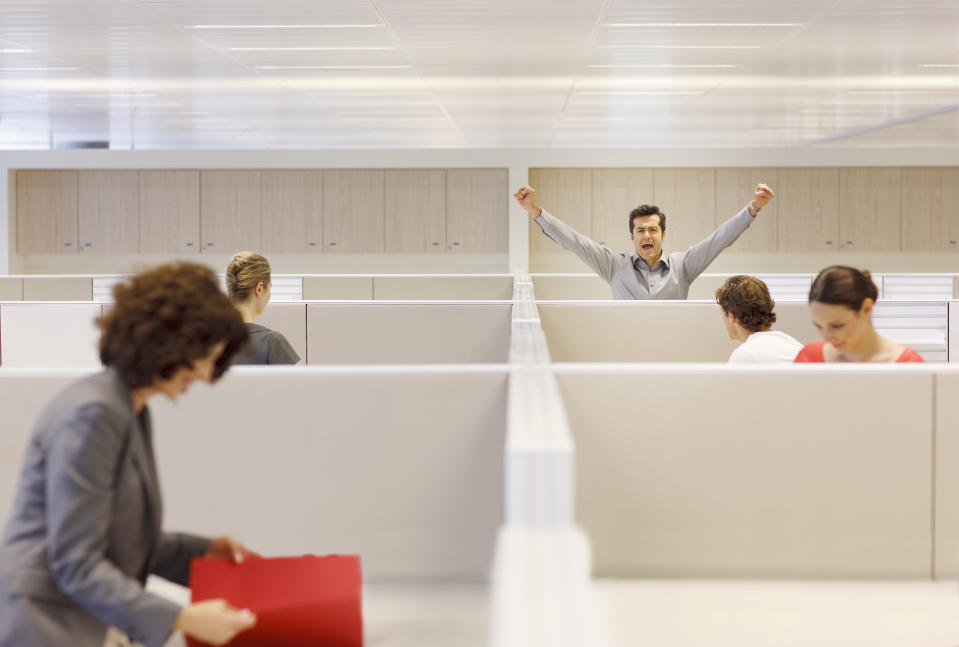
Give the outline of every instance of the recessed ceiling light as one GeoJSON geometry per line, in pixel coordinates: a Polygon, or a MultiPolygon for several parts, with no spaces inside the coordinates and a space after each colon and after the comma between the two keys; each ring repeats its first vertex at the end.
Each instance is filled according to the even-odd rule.
{"type": "Polygon", "coordinates": [[[189,29],[206,30],[255,29],[356,29],[375,28],[382,27],[382,24],[283,24],[263,25],[212,24],[208,25],[190,25],[185,27],[189,29]]]}
{"type": "Polygon", "coordinates": [[[412,69],[413,65],[279,65],[275,66],[254,66],[255,69],[266,70],[376,70],[399,69],[412,69]]]}
{"type": "Polygon", "coordinates": [[[691,68],[714,69],[724,69],[741,67],[740,65],[732,64],[591,64],[586,67],[593,68],[652,68],[656,69],[663,68],[691,68]]]}
{"type": "Polygon", "coordinates": [[[338,47],[332,46],[330,47],[236,47],[226,48],[226,51],[249,52],[257,52],[288,51],[292,52],[299,51],[373,51],[394,50],[394,47],[386,46],[376,46],[338,47]]]}
{"type": "Polygon", "coordinates": [[[610,23],[603,26],[613,28],[654,28],[658,27],[673,28],[701,27],[730,28],[782,27],[794,27],[801,26],[801,23],[664,23],[610,23]]]}
{"type": "Polygon", "coordinates": [[[596,47],[599,49],[692,49],[696,50],[705,49],[751,50],[760,49],[759,45],[637,45],[629,44],[617,45],[601,45],[596,47]]]}
{"type": "Polygon", "coordinates": [[[0,72],[9,71],[75,71],[81,69],[77,67],[48,67],[45,66],[41,67],[0,67],[0,72]]]}

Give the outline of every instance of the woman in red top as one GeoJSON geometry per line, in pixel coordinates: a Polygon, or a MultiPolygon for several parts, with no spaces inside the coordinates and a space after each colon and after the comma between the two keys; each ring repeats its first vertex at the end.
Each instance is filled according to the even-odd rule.
{"type": "Polygon", "coordinates": [[[812,320],[824,340],[809,344],[801,349],[794,361],[798,362],[923,362],[922,357],[914,350],[881,337],[872,326],[871,315],[878,291],[868,272],[845,266],[832,266],[823,270],[813,282],[809,296],[809,306],[812,320]]]}

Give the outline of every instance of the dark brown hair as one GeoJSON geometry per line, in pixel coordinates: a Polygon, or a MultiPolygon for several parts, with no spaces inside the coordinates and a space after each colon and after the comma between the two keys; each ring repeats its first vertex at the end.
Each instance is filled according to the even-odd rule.
{"type": "Polygon", "coordinates": [[[808,300],[827,304],[842,305],[858,312],[867,298],[875,301],[878,296],[878,289],[871,279],[870,272],[847,266],[834,265],[823,269],[814,280],[811,287],[808,300]]]}
{"type": "Polygon", "coordinates": [[[753,332],[769,330],[778,317],[773,311],[775,303],[770,294],[767,286],[762,280],[755,277],[744,275],[738,275],[727,278],[723,285],[716,290],[716,300],[724,312],[733,314],[744,328],[753,332]]]}
{"type": "Polygon", "coordinates": [[[175,262],[156,267],[115,286],[114,303],[107,314],[97,320],[101,333],[99,351],[102,364],[117,369],[131,389],[152,385],[157,378],[168,379],[181,367],[189,368],[194,361],[207,355],[216,344],[225,341],[225,349],[216,362],[213,375],[214,381],[224,373],[238,349],[247,341],[248,334],[240,314],[220,288],[212,270],[198,264],[175,262]]]}
{"type": "Polygon", "coordinates": [[[629,216],[629,231],[631,235],[634,229],[634,221],[636,218],[654,215],[659,215],[659,225],[662,232],[665,232],[666,228],[666,214],[662,213],[658,207],[654,205],[648,205],[644,204],[639,206],[632,210],[629,216]]]}

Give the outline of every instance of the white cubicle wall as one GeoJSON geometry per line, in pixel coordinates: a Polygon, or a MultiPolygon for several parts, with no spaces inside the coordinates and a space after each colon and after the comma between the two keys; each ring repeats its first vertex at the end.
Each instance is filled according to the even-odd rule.
{"type": "Polygon", "coordinates": [[[100,365],[98,351],[99,331],[94,321],[102,315],[102,306],[98,303],[79,303],[3,302],[0,306],[0,365],[7,367],[93,367],[100,365]]]}
{"type": "Polygon", "coordinates": [[[595,574],[606,577],[688,577],[928,578],[932,576],[933,372],[928,366],[848,367],[818,366],[748,367],[653,365],[567,365],[556,368],[576,446],[578,518],[592,539],[595,574]]]}
{"type": "MultiPolygon", "coordinates": [[[[506,367],[468,367],[437,369],[418,367],[337,368],[237,367],[213,387],[197,383],[174,403],[158,397],[151,400],[155,447],[164,496],[165,527],[215,535],[232,533],[266,555],[360,553],[366,580],[390,581],[485,580],[491,567],[496,533],[503,518],[503,461],[507,383],[506,367]]],[[[0,405],[5,417],[0,443],[0,517],[6,520],[26,441],[40,408],[80,372],[0,370],[0,405]]]]}

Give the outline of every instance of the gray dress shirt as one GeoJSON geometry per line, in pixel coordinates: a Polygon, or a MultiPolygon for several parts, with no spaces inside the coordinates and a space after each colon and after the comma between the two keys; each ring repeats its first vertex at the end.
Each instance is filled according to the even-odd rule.
{"type": "Polygon", "coordinates": [[[565,223],[543,210],[541,215],[533,220],[545,234],[565,249],[574,253],[610,285],[614,299],[648,300],[687,299],[690,285],[720,253],[738,239],[752,223],[753,218],[745,207],[739,213],[728,220],[701,242],[682,252],[673,252],[668,255],[663,254],[658,262],[651,268],[635,253],[628,255],[614,252],[581,234],[565,223]]]}

